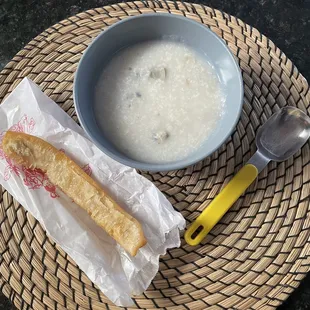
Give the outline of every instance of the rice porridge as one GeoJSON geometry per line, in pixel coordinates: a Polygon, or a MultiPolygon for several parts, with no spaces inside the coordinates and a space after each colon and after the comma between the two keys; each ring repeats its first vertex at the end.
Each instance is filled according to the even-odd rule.
{"type": "Polygon", "coordinates": [[[164,163],[183,159],[196,151],[214,130],[224,111],[225,100],[218,78],[211,65],[191,48],[182,43],[166,41],[153,41],[135,45],[120,51],[105,68],[96,86],[94,111],[98,125],[107,137],[120,151],[125,153],[133,159],[150,163],[164,163]]]}

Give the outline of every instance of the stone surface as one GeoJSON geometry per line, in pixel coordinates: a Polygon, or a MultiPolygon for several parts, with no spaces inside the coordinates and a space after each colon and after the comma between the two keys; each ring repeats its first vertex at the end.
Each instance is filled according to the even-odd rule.
{"type": "MultiPolygon", "coordinates": [[[[254,0],[250,1],[238,0],[197,0],[194,2],[204,4],[226,12],[239,18],[245,22],[255,27],[261,32],[272,40],[294,63],[303,75],[310,80],[310,59],[309,55],[310,45],[310,0],[293,0],[289,1],[281,0],[254,0]]],[[[68,0],[64,1],[58,0],[0,0],[0,69],[29,41],[45,29],[63,19],[88,9],[114,3],[116,1],[102,0],[68,0]]],[[[310,274],[303,281],[300,286],[278,310],[293,310],[310,309],[310,274]]],[[[0,296],[0,310],[12,309],[12,307],[4,296],[0,296]]]]}

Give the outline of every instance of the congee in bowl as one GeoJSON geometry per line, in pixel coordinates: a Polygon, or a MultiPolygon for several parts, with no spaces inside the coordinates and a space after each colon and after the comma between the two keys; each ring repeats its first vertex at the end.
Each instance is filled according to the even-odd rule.
{"type": "Polygon", "coordinates": [[[184,159],[198,150],[216,127],[217,123],[225,112],[225,97],[218,77],[213,67],[194,50],[180,42],[166,41],[153,41],[139,44],[121,50],[109,63],[98,81],[95,90],[95,99],[94,106],[96,121],[108,139],[114,143],[115,147],[132,158],[141,162],[165,163],[184,159]]]}
{"type": "Polygon", "coordinates": [[[74,96],[77,112],[82,125],[88,134],[106,154],[127,165],[144,170],[167,170],[185,167],[207,156],[219,147],[229,135],[239,117],[242,104],[242,82],[239,69],[232,55],[223,42],[206,27],[182,17],[165,14],[152,14],[128,19],[113,26],[99,36],[87,50],[80,63],[74,84],[74,96]]]}

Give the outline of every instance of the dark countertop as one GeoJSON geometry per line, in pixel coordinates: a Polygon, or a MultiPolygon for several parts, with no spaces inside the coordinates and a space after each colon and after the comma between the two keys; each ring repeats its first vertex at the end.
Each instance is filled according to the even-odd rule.
{"type": "MultiPolygon", "coordinates": [[[[309,55],[310,47],[310,0],[293,0],[289,1],[281,0],[254,0],[250,1],[242,0],[204,0],[192,2],[201,3],[222,10],[241,19],[245,22],[255,27],[261,32],[272,40],[294,63],[303,75],[309,80],[310,78],[310,59],[309,55]]],[[[103,6],[117,1],[106,0],[0,0],[0,69],[28,42],[34,37],[50,26],[67,17],[88,9],[103,6]]],[[[293,310],[310,309],[310,273],[303,281],[300,286],[278,310],[293,310]]],[[[0,295],[0,310],[13,309],[5,297],[0,295]]]]}

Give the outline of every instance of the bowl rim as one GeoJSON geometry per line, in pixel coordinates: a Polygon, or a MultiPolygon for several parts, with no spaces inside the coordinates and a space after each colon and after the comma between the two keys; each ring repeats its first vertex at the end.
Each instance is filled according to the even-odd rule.
{"type": "Polygon", "coordinates": [[[217,150],[228,139],[235,128],[240,118],[243,106],[244,90],[243,80],[241,70],[233,53],[225,43],[223,39],[210,29],[207,25],[197,22],[189,18],[170,13],[148,13],[135,16],[132,16],[117,22],[100,33],[85,50],[80,60],[74,77],[73,88],[73,97],[74,105],[78,118],[83,129],[95,145],[104,153],[113,159],[127,166],[141,170],[146,171],[158,172],[159,171],[170,171],[183,169],[201,161],[209,156],[217,150]],[[193,158],[190,157],[185,159],[174,162],[160,163],[147,163],[129,158],[124,154],[126,158],[120,156],[111,151],[100,143],[94,136],[88,126],[83,117],[79,106],[76,88],[77,82],[81,76],[81,68],[89,51],[93,48],[97,41],[109,31],[123,23],[127,23],[139,18],[148,18],[150,17],[155,17],[176,18],[195,25],[202,28],[215,38],[231,57],[233,63],[237,73],[239,88],[239,94],[240,101],[237,109],[237,113],[230,130],[226,133],[222,139],[218,141],[215,145],[206,152],[204,152],[201,156],[193,158]]]}

